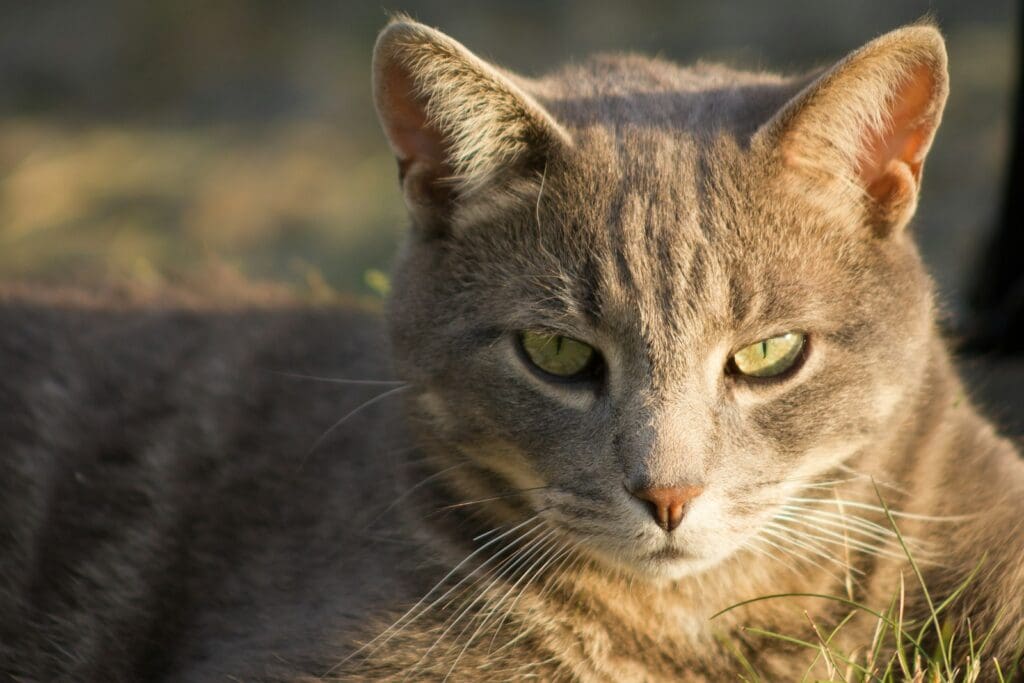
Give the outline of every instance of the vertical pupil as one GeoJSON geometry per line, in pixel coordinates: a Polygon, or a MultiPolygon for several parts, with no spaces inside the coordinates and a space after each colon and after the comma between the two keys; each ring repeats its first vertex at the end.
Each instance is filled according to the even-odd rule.
{"type": "Polygon", "coordinates": [[[561,353],[564,337],[560,336],[556,336],[556,354],[557,354],[561,353]]]}
{"type": "Polygon", "coordinates": [[[763,340],[760,345],[761,345],[762,355],[763,358],[767,358],[767,346],[768,348],[767,340],[763,340]]]}

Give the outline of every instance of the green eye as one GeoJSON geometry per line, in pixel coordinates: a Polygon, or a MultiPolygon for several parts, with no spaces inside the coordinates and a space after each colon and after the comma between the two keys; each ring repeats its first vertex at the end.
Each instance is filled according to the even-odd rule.
{"type": "Polygon", "coordinates": [[[526,356],[539,369],[554,376],[564,378],[572,378],[591,368],[597,357],[595,350],[587,344],[565,336],[540,333],[526,331],[520,334],[520,344],[526,356]]]}
{"type": "Polygon", "coordinates": [[[772,377],[780,375],[790,369],[800,357],[806,339],[805,335],[798,333],[789,333],[763,340],[739,350],[732,358],[734,366],[741,374],[754,377],[772,377]]]}

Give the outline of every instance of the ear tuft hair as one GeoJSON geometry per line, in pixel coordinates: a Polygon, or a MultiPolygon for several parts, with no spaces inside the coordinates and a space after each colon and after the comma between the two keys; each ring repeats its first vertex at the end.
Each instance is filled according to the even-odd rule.
{"type": "Polygon", "coordinates": [[[481,60],[447,35],[399,16],[383,30],[377,41],[373,61],[373,87],[378,116],[399,162],[400,174],[408,203],[414,214],[428,219],[447,212],[456,196],[462,199],[500,180],[508,173],[522,173],[532,167],[543,167],[543,160],[559,145],[568,144],[569,138],[548,113],[515,82],[515,78],[481,60]]]}
{"type": "Polygon", "coordinates": [[[948,92],[947,59],[943,38],[934,25],[918,24],[893,31],[863,46],[813,81],[756,135],[756,142],[778,152],[784,167],[797,173],[812,184],[804,189],[819,194],[828,204],[858,204],[864,210],[864,220],[879,237],[901,230],[915,210],[924,160],[938,128],[948,92]]]}

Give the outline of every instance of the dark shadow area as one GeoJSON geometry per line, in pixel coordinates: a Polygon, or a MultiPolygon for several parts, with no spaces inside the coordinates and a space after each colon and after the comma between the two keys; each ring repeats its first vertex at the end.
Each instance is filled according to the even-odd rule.
{"type": "Polygon", "coordinates": [[[963,341],[960,348],[965,374],[986,411],[1006,433],[1024,439],[1024,10],[1018,13],[1017,47],[1018,78],[1014,116],[1012,120],[1012,144],[1003,186],[1001,212],[991,239],[978,266],[970,293],[970,308],[962,334],[963,341]]]}
{"type": "MultiPolygon", "coordinates": [[[[1018,355],[1024,353],[1024,11],[1018,13],[1017,49],[1018,69],[1018,81],[1012,134],[1012,143],[1004,189],[1000,219],[978,269],[971,297],[972,316],[968,330],[965,351],[977,353],[991,352],[1018,355]]],[[[1024,394],[1024,381],[1020,392],[1024,394]]]]}

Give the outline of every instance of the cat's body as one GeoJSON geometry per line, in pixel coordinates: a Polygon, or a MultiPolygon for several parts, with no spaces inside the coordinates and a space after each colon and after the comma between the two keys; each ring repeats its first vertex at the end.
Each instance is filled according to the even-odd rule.
{"type": "Polygon", "coordinates": [[[8,296],[3,304],[3,486],[3,589],[0,593],[0,671],[27,680],[145,680],[164,674],[205,671],[211,681],[233,672],[243,680],[300,653],[332,623],[340,628],[348,611],[364,611],[377,590],[395,593],[384,574],[376,588],[360,580],[374,572],[361,566],[377,556],[393,567],[399,546],[385,544],[371,552],[359,552],[363,536],[395,531],[376,529],[372,512],[379,493],[394,489],[396,419],[375,410],[310,450],[343,410],[357,406],[382,387],[339,386],[280,373],[382,378],[387,362],[364,352],[380,346],[374,319],[341,311],[252,310],[239,313],[171,307],[164,310],[8,296]],[[380,481],[379,491],[358,484],[366,479],[380,481]]]}
{"type": "MultiPolygon", "coordinates": [[[[19,680],[138,680],[441,679],[721,680],[736,677],[743,656],[771,681],[799,678],[815,653],[739,630],[744,624],[814,642],[807,614],[828,631],[851,610],[841,602],[808,597],[766,599],[711,618],[739,601],[786,592],[848,597],[884,611],[904,581],[906,619],[926,613],[925,597],[878,501],[882,497],[917,555],[934,603],[947,597],[980,566],[969,590],[943,614],[980,632],[995,628],[989,652],[1009,662],[1023,630],[1024,464],[970,405],[934,327],[931,287],[905,229],[945,95],[945,56],[937,31],[917,26],[879,39],[824,75],[790,80],[711,67],[689,70],[635,56],[597,59],[541,81],[528,81],[494,70],[448,38],[415,24],[395,23],[383,34],[374,60],[378,109],[398,159],[415,226],[396,270],[389,320],[391,355],[373,317],[332,310],[223,311],[71,304],[8,292],[0,313],[0,526],[0,671],[19,680]],[[531,367],[519,334],[536,328],[599,349],[599,370],[568,383],[531,367]],[[770,381],[740,377],[730,356],[746,344],[792,331],[806,336],[799,363],[770,381]],[[647,510],[648,490],[691,491],[675,525],[647,510]]],[[[878,619],[860,613],[835,636],[847,652],[870,647],[878,619]]]]}

